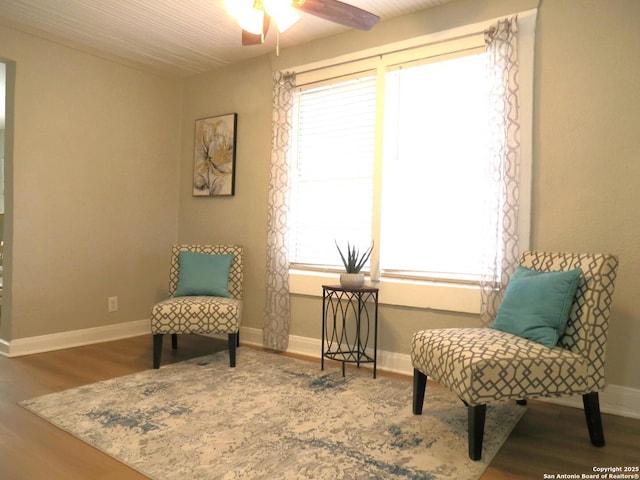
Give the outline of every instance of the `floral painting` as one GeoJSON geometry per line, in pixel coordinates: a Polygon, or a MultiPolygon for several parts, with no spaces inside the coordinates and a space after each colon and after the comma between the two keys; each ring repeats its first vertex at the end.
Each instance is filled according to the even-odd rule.
{"type": "Polygon", "coordinates": [[[234,195],[235,185],[235,160],[237,113],[196,120],[195,125],[193,196],[229,196],[234,195]]]}

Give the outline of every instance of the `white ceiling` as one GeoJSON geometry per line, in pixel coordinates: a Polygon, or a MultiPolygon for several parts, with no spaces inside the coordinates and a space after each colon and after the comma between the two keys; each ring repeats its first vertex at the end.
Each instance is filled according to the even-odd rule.
{"type": "MultiPolygon", "coordinates": [[[[271,30],[264,45],[245,47],[241,46],[241,31],[224,9],[224,0],[0,0],[0,24],[19,29],[71,46],[140,66],[164,75],[183,77],[201,73],[275,50],[275,29],[271,30]]],[[[281,49],[348,30],[344,27],[307,14],[302,14],[302,19],[280,37],[281,49]]],[[[452,0],[342,0],[380,16],[382,21],[445,3],[452,0]]]]}
{"type": "MultiPolygon", "coordinates": [[[[23,31],[82,50],[143,68],[158,74],[181,78],[205,72],[274,51],[276,43],[275,28],[270,29],[265,45],[242,47],[241,42],[241,31],[224,8],[224,0],[0,0],[0,24],[23,31]]],[[[302,12],[302,19],[280,36],[280,47],[284,48],[342,32],[349,29],[302,12]]],[[[452,0],[342,0],[378,15],[382,21],[446,3],[452,0]]],[[[4,67],[0,71],[0,129],[4,128],[4,67]]]]}

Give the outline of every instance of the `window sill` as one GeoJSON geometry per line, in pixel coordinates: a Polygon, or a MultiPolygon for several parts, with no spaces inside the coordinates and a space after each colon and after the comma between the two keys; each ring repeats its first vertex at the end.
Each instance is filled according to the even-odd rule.
{"type": "MultiPolygon", "coordinates": [[[[480,313],[480,291],[479,286],[440,282],[431,282],[390,278],[383,278],[378,282],[367,281],[367,285],[379,287],[379,303],[382,304],[476,314],[480,313]]],[[[289,288],[291,294],[306,295],[322,297],[322,285],[339,284],[339,275],[331,273],[300,270],[289,270],[289,288]]]]}

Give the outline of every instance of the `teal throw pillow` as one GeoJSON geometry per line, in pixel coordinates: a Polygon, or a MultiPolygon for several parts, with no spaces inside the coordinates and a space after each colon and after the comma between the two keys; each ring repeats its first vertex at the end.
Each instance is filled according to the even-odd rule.
{"type": "Polygon", "coordinates": [[[569,271],[549,272],[542,272],[519,266],[512,276],[508,284],[495,320],[491,328],[510,333],[542,344],[550,348],[554,347],[564,333],[582,271],[580,268],[569,271]]]}
{"type": "Polygon", "coordinates": [[[229,275],[231,265],[234,259],[234,255],[230,254],[208,254],[185,251],[179,251],[179,271],[177,288],[173,296],[208,296],[231,297],[230,293],[228,289],[229,275]]]}

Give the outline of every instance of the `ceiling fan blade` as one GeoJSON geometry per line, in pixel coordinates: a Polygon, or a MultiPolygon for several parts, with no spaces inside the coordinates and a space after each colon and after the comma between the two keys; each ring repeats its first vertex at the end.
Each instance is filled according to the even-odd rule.
{"type": "Polygon", "coordinates": [[[264,13],[263,20],[263,30],[261,34],[255,34],[250,32],[243,29],[242,32],[242,46],[258,45],[263,44],[266,36],[269,29],[270,23],[270,16],[264,13]]]}
{"type": "Polygon", "coordinates": [[[363,30],[370,30],[380,19],[380,17],[357,7],[347,4],[337,0],[306,0],[296,7],[300,10],[318,17],[343,25],[363,30]]]}

